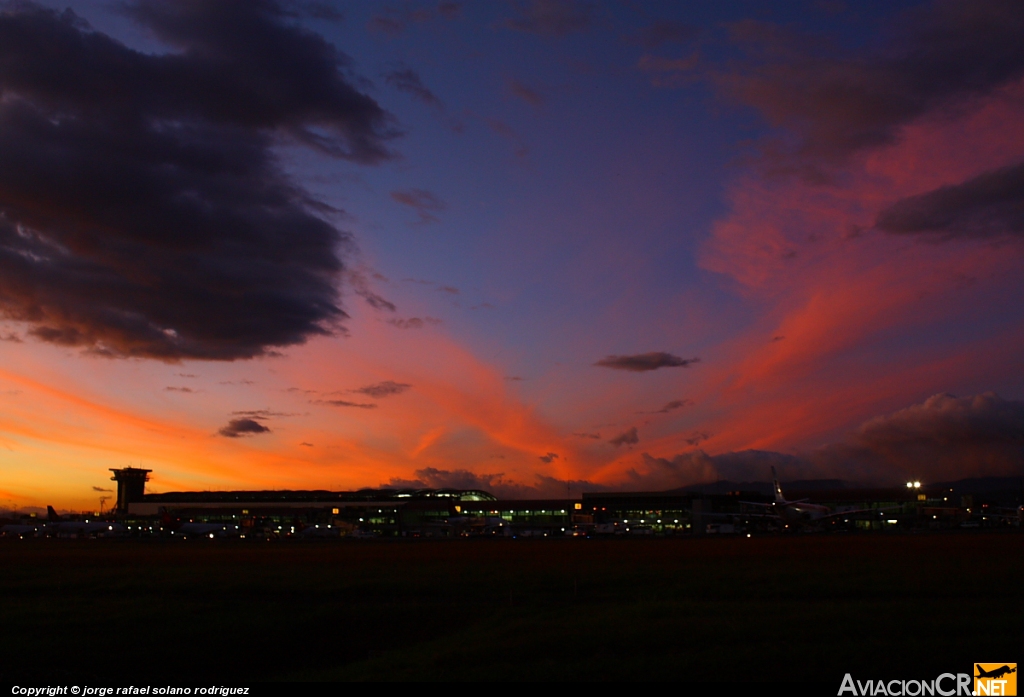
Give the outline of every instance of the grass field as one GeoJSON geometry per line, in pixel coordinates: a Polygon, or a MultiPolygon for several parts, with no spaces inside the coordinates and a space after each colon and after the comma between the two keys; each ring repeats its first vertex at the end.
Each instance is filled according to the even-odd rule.
{"type": "Polygon", "coordinates": [[[798,536],[743,539],[358,541],[295,543],[0,540],[0,609],[8,680],[117,682],[199,681],[433,679],[515,680],[520,679],[624,679],[824,681],[837,685],[845,672],[871,677],[932,678],[942,672],[969,672],[973,661],[1018,661],[1024,633],[1024,534],[798,536]]]}

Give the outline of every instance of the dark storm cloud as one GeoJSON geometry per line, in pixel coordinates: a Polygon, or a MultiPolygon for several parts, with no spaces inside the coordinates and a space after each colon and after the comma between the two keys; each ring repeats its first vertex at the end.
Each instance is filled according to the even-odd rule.
{"type": "Polygon", "coordinates": [[[546,463],[550,463],[559,458],[559,456],[557,453],[549,452],[537,458],[546,463]]]}
{"type": "MultiPolygon", "coordinates": [[[[395,312],[398,308],[391,302],[371,289],[370,283],[364,270],[357,268],[350,268],[345,272],[344,277],[356,295],[363,298],[366,303],[375,310],[379,310],[391,312],[395,312]]],[[[374,277],[379,276],[379,274],[374,274],[374,277]]]]}
{"type": "Polygon", "coordinates": [[[611,439],[608,442],[616,447],[620,447],[622,445],[632,445],[639,442],[638,432],[636,427],[631,427],[630,429],[611,439]]]}
{"type": "MultiPolygon", "coordinates": [[[[96,69],[117,71],[97,77],[97,87],[109,86],[120,75],[127,80],[136,77],[158,80],[156,85],[117,82],[121,88],[131,88],[131,102],[159,117],[165,109],[175,115],[194,111],[215,122],[283,130],[302,142],[358,162],[376,162],[391,156],[382,142],[394,134],[389,128],[390,118],[373,99],[355,89],[345,74],[352,61],[319,35],[286,23],[286,13],[273,0],[261,0],[214,3],[189,0],[172,3],[145,1],[130,5],[125,12],[155,34],[160,39],[185,53],[151,56],[120,47],[120,55],[100,57],[94,64],[96,69]],[[111,60],[119,58],[137,65],[119,72],[111,60]],[[143,56],[152,63],[139,61],[143,56]]],[[[80,85],[77,89],[83,93],[88,85],[80,85]]]]}
{"type": "Polygon", "coordinates": [[[610,355],[598,361],[593,365],[602,367],[635,372],[641,372],[650,371],[665,367],[686,367],[701,360],[698,358],[686,359],[664,352],[651,352],[651,353],[632,355],[610,355]]]}
{"type": "Polygon", "coordinates": [[[694,401],[687,399],[682,400],[676,400],[669,402],[656,412],[654,413],[666,413],[683,407],[688,405],[692,405],[694,401]]]}
{"type": "Polygon", "coordinates": [[[709,432],[694,432],[688,437],[684,439],[687,444],[692,446],[696,446],[702,442],[710,439],[711,435],[709,432]]]}
{"type": "Polygon", "coordinates": [[[733,39],[751,52],[748,61],[738,69],[719,73],[714,79],[734,98],[759,110],[773,125],[787,128],[798,137],[792,147],[772,146],[777,157],[798,156],[807,167],[819,162],[839,162],[861,149],[894,143],[901,126],[933,110],[953,106],[960,100],[981,95],[1024,74],[1024,5],[1017,0],[989,0],[969,3],[945,0],[913,8],[893,18],[883,39],[862,49],[845,49],[839,40],[801,35],[771,24],[749,20],[732,25],[733,39]]]}
{"type": "Polygon", "coordinates": [[[575,0],[531,0],[527,3],[520,3],[517,8],[519,16],[505,20],[504,25],[509,28],[539,35],[559,37],[586,30],[592,25],[593,8],[592,4],[575,0]]]}
{"type": "Polygon", "coordinates": [[[489,490],[502,482],[503,473],[483,474],[473,473],[467,470],[439,470],[435,468],[429,467],[415,471],[416,480],[407,480],[399,478],[392,478],[387,486],[394,488],[432,488],[475,489],[489,490]]]}
{"type": "Polygon", "coordinates": [[[242,410],[230,412],[232,415],[241,416],[245,416],[250,418],[262,420],[272,417],[282,417],[295,416],[298,414],[292,413],[277,412],[267,409],[260,409],[258,410],[242,410]]]}
{"type": "Polygon", "coordinates": [[[664,490],[723,480],[737,482],[765,481],[770,479],[770,468],[775,465],[786,478],[813,476],[814,472],[806,461],[780,453],[760,451],[744,451],[711,456],[701,450],[668,458],[654,457],[645,452],[641,456],[641,467],[627,472],[633,487],[649,490],[664,490]]]}
{"type": "Polygon", "coordinates": [[[250,436],[270,432],[269,428],[261,424],[253,419],[244,418],[240,419],[233,419],[227,425],[220,429],[218,433],[222,436],[230,438],[236,438],[246,436],[250,436]]]}
{"type": "Polygon", "coordinates": [[[442,102],[433,92],[423,85],[422,80],[416,72],[409,68],[391,71],[385,75],[385,81],[398,90],[410,94],[416,99],[429,106],[437,108],[443,108],[442,102]]]}
{"type": "Polygon", "coordinates": [[[836,471],[852,471],[875,477],[885,474],[898,478],[955,479],[972,476],[999,475],[1007,476],[1024,474],[1024,402],[1004,399],[992,392],[961,399],[947,394],[934,395],[923,403],[867,421],[844,442],[823,448],[807,455],[816,466],[836,471]]]}
{"type": "Polygon", "coordinates": [[[351,390],[351,392],[364,394],[373,398],[377,399],[400,394],[408,390],[413,386],[409,384],[388,380],[382,382],[365,386],[357,389],[351,390]]]}
{"type": "Polygon", "coordinates": [[[372,403],[356,403],[343,400],[314,400],[309,403],[320,405],[343,407],[348,407],[366,409],[373,409],[377,408],[377,405],[372,403]]]}
{"type": "Polygon", "coordinates": [[[1024,236],[1024,163],[987,172],[959,184],[943,187],[898,201],[879,213],[875,227],[886,232],[897,234],[929,233],[945,239],[956,238],[983,238],[1007,234],[1024,236]]]}
{"type": "Polygon", "coordinates": [[[369,305],[375,309],[393,312],[397,310],[395,305],[381,296],[375,293],[368,291],[362,292],[356,291],[369,305]]]}
{"type": "Polygon", "coordinates": [[[414,317],[406,319],[392,319],[387,322],[401,329],[421,329],[425,324],[438,325],[442,323],[440,319],[428,316],[423,318],[414,317]]]}
{"type": "Polygon", "coordinates": [[[940,394],[905,409],[870,419],[840,442],[794,455],[761,451],[747,451],[710,455],[700,449],[668,458],[656,458],[644,452],[640,469],[631,471],[630,476],[634,483],[645,488],[670,488],[720,480],[739,482],[768,480],[771,466],[777,467],[781,476],[788,479],[836,478],[862,483],[891,485],[914,479],[934,482],[984,476],[1024,476],[1024,402],[1004,399],[993,393],[962,398],[940,394]]]}
{"type": "Polygon", "coordinates": [[[486,491],[506,500],[546,498],[565,498],[567,489],[575,493],[586,491],[606,491],[610,488],[585,480],[562,480],[538,474],[535,478],[536,484],[530,485],[508,480],[503,473],[490,473],[478,474],[465,470],[441,470],[434,468],[427,468],[414,471],[415,479],[392,478],[385,486],[393,488],[407,488],[418,489],[429,488],[472,489],[486,491]]]}
{"type": "Polygon", "coordinates": [[[317,215],[328,209],[292,183],[275,161],[271,147],[283,138],[356,162],[371,163],[388,158],[389,117],[373,100],[353,87],[346,74],[348,59],[320,37],[289,23],[288,14],[273,2],[140,2],[123,8],[128,15],[174,52],[141,54],[94,30],[70,11],[59,13],[24,3],[0,14],[0,309],[1,315],[32,324],[31,336],[59,345],[83,347],[98,355],[143,357],[174,361],[185,358],[227,360],[272,354],[271,347],[292,345],[334,331],[344,317],[336,286],[343,266],[338,254],[349,238],[317,215]]]}
{"type": "Polygon", "coordinates": [[[687,399],[681,400],[674,400],[667,403],[660,409],[652,411],[642,411],[636,413],[645,414],[659,414],[668,413],[688,405],[692,405],[694,401],[687,399]]]}
{"type": "Polygon", "coordinates": [[[414,209],[418,215],[420,223],[440,222],[433,214],[445,210],[446,206],[438,197],[426,190],[414,188],[414,189],[392,191],[390,195],[393,200],[400,204],[414,209]]]}
{"type": "Polygon", "coordinates": [[[667,43],[681,43],[694,38],[698,33],[697,27],[680,21],[663,19],[655,21],[650,25],[641,29],[626,37],[627,43],[640,46],[648,50],[656,48],[667,43]]]}

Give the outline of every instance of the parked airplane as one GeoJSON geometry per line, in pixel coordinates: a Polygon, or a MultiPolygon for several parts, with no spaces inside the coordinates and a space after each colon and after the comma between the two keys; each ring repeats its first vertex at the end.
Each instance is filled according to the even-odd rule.
{"type": "Polygon", "coordinates": [[[222,537],[237,536],[241,534],[240,530],[240,526],[232,524],[212,523],[190,523],[181,523],[177,528],[173,530],[174,534],[187,536],[216,537],[222,537]]]}
{"type": "Polygon", "coordinates": [[[791,501],[787,500],[783,494],[775,468],[771,466],[775,501],[771,503],[755,502],[740,502],[745,505],[763,507],[766,511],[765,516],[778,518],[782,523],[805,524],[811,524],[825,522],[841,517],[860,516],[867,514],[883,515],[887,509],[864,509],[835,511],[824,505],[811,503],[806,499],[791,501]]]}
{"type": "Polygon", "coordinates": [[[41,522],[28,524],[15,522],[11,520],[7,520],[0,528],[0,535],[7,537],[34,537],[39,535],[44,526],[41,522]]]}
{"type": "Polygon", "coordinates": [[[161,517],[161,527],[171,531],[172,535],[180,535],[184,537],[233,537],[241,535],[241,529],[239,525],[231,523],[207,523],[185,522],[172,516],[165,511],[161,517]]]}
{"type": "Polygon", "coordinates": [[[113,536],[126,533],[125,527],[115,522],[105,521],[78,521],[64,520],[51,506],[47,506],[48,520],[45,530],[47,535],[56,536],[113,536]]]}

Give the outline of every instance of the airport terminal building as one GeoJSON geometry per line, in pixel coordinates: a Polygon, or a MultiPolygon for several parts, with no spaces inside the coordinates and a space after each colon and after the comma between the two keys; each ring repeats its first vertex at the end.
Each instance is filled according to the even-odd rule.
{"type": "MultiPolygon", "coordinates": [[[[588,533],[644,535],[649,534],[689,534],[710,515],[740,514],[740,491],[719,495],[689,493],[585,493],[577,499],[520,500],[500,500],[486,491],[446,489],[369,489],[341,492],[321,490],[225,491],[145,493],[145,486],[150,470],[127,468],[111,470],[118,485],[117,512],[139,524],[153,520],[237,526],[239,533],[246,530],[290,534],[311,529],[341,535],[448,537],[472,535],[529,536],[564,536],[583,531],[588,533]]],[[[744,492],[743,496],[757,501],[766,497],[755,492],[744,492]]]]}
{"type": "Polygon", "coordinates": [[[851,530],[879,530],[910,527],[947,528],[970,523],[981,508],[972,511],[970,497],[955,499],[950,491],[935,488],[849,489],[807,492],[793,491],[795,504],[806,494],[815,494],[816,506],[831,512],[819,521],[782,516],[772,497],[761,491],[586,492],[575,498],[539,500],[501,500],[486,491],[449,489],[364,489],[356,491],[311,490],[144,492],[150,469],[111,469],[118,484],[117,512],[134,529],[231,533],[239,536],[372,537],[453,537],[476,536],[538,537],[581,535],[659,536],[758,533],[814,522],[818,529],[851,530]]]}

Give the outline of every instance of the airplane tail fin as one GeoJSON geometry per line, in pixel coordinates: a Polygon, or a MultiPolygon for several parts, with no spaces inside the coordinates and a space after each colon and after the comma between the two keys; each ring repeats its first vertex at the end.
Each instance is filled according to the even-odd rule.
{"type": "Polygon", "coordinates": [[[778,478],[774,465],[771,469],[773,477],[773,484],[775,499],[776,503],[784,503],[786,500],[782,493],[781,487],[778,478]]]}
{"type": "Polygon", "coordinates": [[[181,528],[182,522],[180,519],[171,516],[170,512],[162,508],[160,522],[161,527],[176,531],[181,528]]]}
{"type": "Polygon", "coordinates": [[[60,517],[52,506],[48,505],[47,507],[48,519],[51,522],[56,522],[60,520],[60,517]]]}

